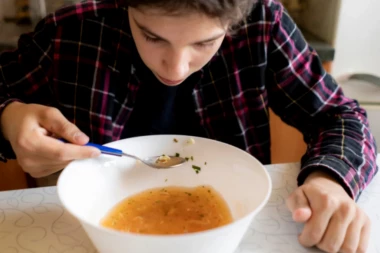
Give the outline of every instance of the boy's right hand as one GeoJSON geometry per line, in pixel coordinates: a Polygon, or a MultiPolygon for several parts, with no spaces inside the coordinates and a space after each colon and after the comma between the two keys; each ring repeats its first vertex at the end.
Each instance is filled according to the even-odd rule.
{"type": "Polygon", "coordinates": [[[88,142],[89,138],[83,133],[73,124],[66,119],[58,109],[35,104],[24,104],[17,102],[13,102],[5,108],[0,119],[1,129],[5,139],[9,140],[16,155],[18,162],[25,172],[36,178],[47,176],[63,169],[69,163],[74,160],[99,156],[101,152],[97,149],[92,147],[82,146],[88,142]],[[56,138],[63,138],[72,144],[62,142],[56,138]]]}

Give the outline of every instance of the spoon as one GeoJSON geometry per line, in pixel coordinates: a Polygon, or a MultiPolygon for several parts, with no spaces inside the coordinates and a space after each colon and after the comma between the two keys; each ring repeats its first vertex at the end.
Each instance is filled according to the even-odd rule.
{"type": "MultiPolygon", "coordinates": [[[[186,162],[186,159],[181,157],[173,156],[154,156],[142,158],[129,154],[125,153],[121,150],[108,147],[102,145],[96,144],[90,142],[84,145],[94,147],[100,150],[102,154],[112,155],[115,156],[119,156],[119,157],[123,156],[135,159],[140,161],[149,166],[153,168],[160,169],[165,169],[177,167],[181,165],[186,162]]],[[[67,141],[61,139],[62,141],[67,143],[67,141]]]]}

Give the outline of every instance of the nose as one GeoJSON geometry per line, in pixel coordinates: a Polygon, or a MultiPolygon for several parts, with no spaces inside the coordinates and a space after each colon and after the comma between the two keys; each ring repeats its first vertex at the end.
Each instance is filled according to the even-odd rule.
{"type": "Polygon", "coordinates": [[[172,80],[182,80],[187,77],[190,67],[190,58],[185,49],[181,51],[173,51],[169,53],[166,53],[163,58],[163,64],[165,68],[165,72],[163,72],[167,75],[163,77],[172,80]]]}

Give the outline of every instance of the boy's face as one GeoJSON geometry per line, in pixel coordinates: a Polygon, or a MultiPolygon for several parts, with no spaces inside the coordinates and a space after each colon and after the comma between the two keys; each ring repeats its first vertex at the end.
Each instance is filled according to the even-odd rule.
{"type": "Polygon", "coordinates": [[[219,19],[213,19],[203,15],[194,13],[180,16],[173,16],[165,15],[160,10],[144,8],[144,9],[129,8],[129,18],[132,34],[139,53],[142,59],[147,66],[162,83],[171,86],[179,85],[188,77],[195,72],[199,70],[212,58],[219,48],[224,38],[227,29],[227,25],[223,26],[219,19]]]}

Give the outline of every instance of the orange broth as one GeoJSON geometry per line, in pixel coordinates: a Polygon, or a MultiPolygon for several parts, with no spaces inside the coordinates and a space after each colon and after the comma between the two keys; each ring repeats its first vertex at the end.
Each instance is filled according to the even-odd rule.
{"type": "Polygon", "coordinates": [[[100,223],[105,227],[121,231],[144,234],[154,234],[158,235],[177,234],[182,234],[202,231],[222,226],[231,223],[233,220],[229,207],[223,198],[211,187],[205,186],[201,186],[193,188],[177,187],[172,187],[158,188],[147,190],[127,198],[115,206],[100,223]]]}

